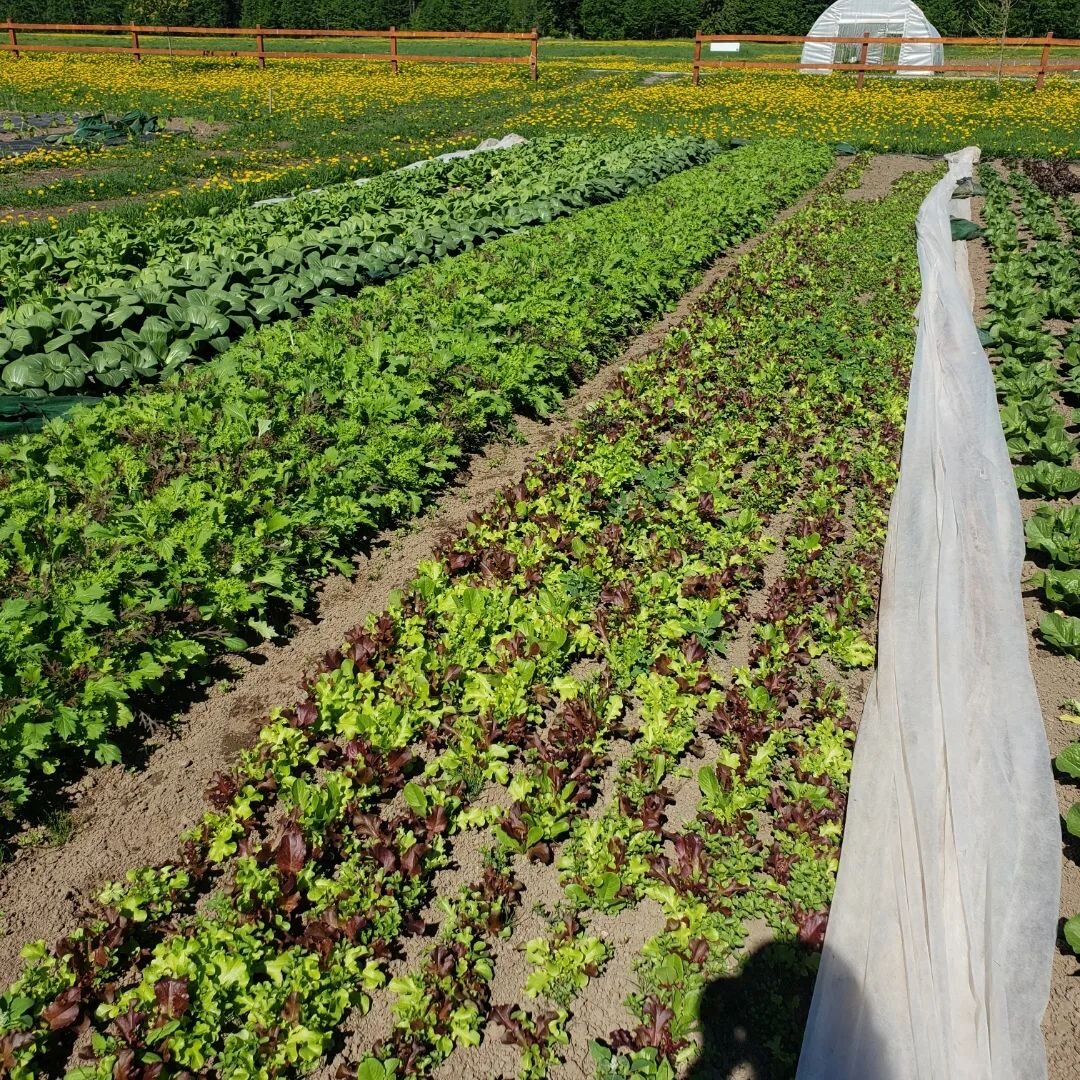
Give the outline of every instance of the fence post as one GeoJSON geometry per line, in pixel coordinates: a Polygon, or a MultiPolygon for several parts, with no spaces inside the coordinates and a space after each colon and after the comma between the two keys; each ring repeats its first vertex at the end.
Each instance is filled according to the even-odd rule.
{"type": "Polygon", "coordinates": [[[701,41],[700,29],[695,35],[693,65],[693,85],[697,86],[700,85],[700,79],[701,41]]]}
{"type": "MultiPolygon", "coordinates": [[[[264,69],[266,64],[266,60],[264,44],[264,37],[262,33],[258,32],[256,35],[256,48],[259,68],[264,69]]],[[[261,24],[256,24],[256,31],[262,30],[261,24]]]]}
{"type": "Polygon", "coordinates": [[[134,24],[131,25],[131,49],[133,58],[135,62],[141,62],[141,54],[139,50],[139,34],[134,24]]]}
{"type": "Polygon", "coordinates": [[[1053,37],[1053,32],[1049,31],[1046,36],[1046,40],[1043,46],[1040,63],[1040,68],[1036,80],[1035,89],[1039,90],[1043,88],[1047,71],[1048,60],[1053,37]]]}
{"type": "Polygon", "coordinates": [[[391,70],[393,75],[397,75],[399,70],[398,59],[398,43],[396,25],[389,28],[390,58],[391,70]]]}
{"type": "Polygon", "coordinates": [[[857,74],[857,89],[862,89],[864,85],[868,55],[868,43],[869,31],[863,33],[864,39],[860,47],[859,60],[859,68],[857,74]]]}
{"type": "Polygon", "coordinates": [[[15,59],[18,59],[20,55],[18,49],[14,47],[18,45],[16,31],[12,24],[12,20],[9,16],[7,20],[8,26],[8,30],[9,42],[12,47],[12,54],[15,59]]]}
{"type": "Polygon", "coordinates": [[[530,48],[530,71],[531,79],[534,83],[538,81],[538,27],[534,27],[532,33],[530,48]]]}

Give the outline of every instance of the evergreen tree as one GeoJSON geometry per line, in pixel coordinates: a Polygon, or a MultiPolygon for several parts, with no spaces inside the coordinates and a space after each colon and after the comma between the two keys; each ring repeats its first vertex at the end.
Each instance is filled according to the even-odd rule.
{"type": "Polygon", "coordinates": [[[272,27],[283,27],[289,25],[281,20],[282,13],[279,9],[276,0],[241,0],[239,15],[240,24],[245,27],[263,26],[272,27]]]}
{"type": "MultiPolygon", "coordinates": [[[[805,35],[830,0],[306,0],[43,0],[4,0],[0,15],[6,11],[16,21],[115,23],[127,21],[215,26],[233,25],[302,28],[345,28],[384,29],[392,25],[438,30],[527,31],[537,25],[544,34],[574,34],[596,39],[657,38],[692,35],[698,28],[708,33],[805,35]]],[[[1041,36],[1050,30],[1060,37],[1080,37],[1080,0],[1013,0],[1008,32],[1018,36],[1041,36]]],[[[926,16],[945,35],[974,33],[979,20],[975,12],[981,0],[921,0],[926,16]]]]}
{"type": "Polygon", "coordinates": [[[809,32],[814,23],[830,4],[831,0],[794,0],[792,7],[792,20],[790,25],[794,28],[786,32],[803,35],[809,32]]]}
{"type": "Polygon", "coordinates": [[[1080,35],[1080,0],[1016,0],[1014,11],[1014,19],[1019,33],[1041,36],[1051,30],[1056,36],[1074,38],[1080,35]]]}
{"type": "Polygon", "coordinates": [[[222,26],[224,19],[224,6],[221,0],[125,0],[122,21],[142,25],[187,26],[222,26]]]}
{"type": "Polygon", "coordinates": [[[586,38],[608,40],[626,37],[621,0],[581,0],[580,13],[583,34],[586,38]]]}
{"type": "Polygon", "coordinates": [[[545,5],[550,12],[551,24],[547,32],[555,33],[579,35],[581,31],[580,8],[579,0],[548,0],[545,5]]]}
{"type": "Polygon", "coordinates": [[[920,6],[930,23],[944,36],[959,35],[963,27],[963,16],[955,0],[923,0],[920,6]]]}
{"type": "Polygon", "coordinates": [[[554,12],[550,0],[508,0],[505,29],[512,32],[529,32],[535,27],[539,28],[541,34],[552,34],[557,32],[554,12]]]}
{"type": "Polygon", "coordinates": [[[456,0],[421,0],[411,19],[411,25],[415,28],[419,29],[442,30],[455,28],[456,18],[456,0]]]}

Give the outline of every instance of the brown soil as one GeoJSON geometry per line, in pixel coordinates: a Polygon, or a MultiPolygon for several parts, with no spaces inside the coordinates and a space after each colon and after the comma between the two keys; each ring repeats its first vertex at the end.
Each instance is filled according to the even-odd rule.
{"type": "Polygon", "coordinates": [[[61,218],[91,211],[107,211],[131,204],[145,201],[153,196],[130,196],[69,203],[61,207],[18,207],[6,206],[0,207],[0,214],[12,214],[29,221],[39,220],[51,217],[61,218]]]}
{"type": "MultiPolygon", "coordinates": [[[[22,188],[43,187],[67,179],[82,179],[110,174],[109,168],[90,168],[74,165],[65,167],[50,167],[9,174],[12,181],[22,188]]],[[[151,192],[135,196],[41,208],[14,209],[29,219],[47,216],[64,216],[94,206],[99,209],[107,209],[134,201],[149,200],[162,193],[151,192]]],[[[210,122],[194,119],[171,118],[165,122],[163,129],[169,133],[191,135],[197,140],[206,140],[227,132],[232,125],[221,122],[210,122]]],[[[0,131],[0,143],[21,141],[27,137],[25,131],[0,131]]],[[[207,156],[212,152],[217,156],[237,156],[242,151],[226,149],[202,152],[207,156]]],[[[67,134],[74,129],[69,126],[61,129],[50,129],[51,134],[67,134]]],[[[291,148],[291,143],[274,144],[274,148],[291,148]]]]}
{"type": "Polygon", "coordinates": [[[39,126],[22,122],[20,117],[20,121],[11,121],[17,125],[9,130],[0,130],[0,144],[25,141],[38,137],[43,133],[54,134],[69,132],[74,130],[74,126],[66,121],[39,126]]]}
{"type": "Polygon", "coordinates": [[[16,172],[8,175],[11,181],[21,187],[42,187],[66,179],[85,179],[89,177],[107,174],[108,170],[104,169],[88,169],[80,167],[69,167],[61,168],[55,167],[27,171],[20,173],[16,172]]]}
{"type": "MultiPolygon", "coordinates": [[[[968,266],[972,281],[974,298],[973,313],[977,325],[981,325],[988,313],[986,302],[986,295],[989,284],[992,266],[989,254],[984,243],[978,242],[969,242],[967,246],[968,266]]],[[[976,224],[981,222],[981,211],[985,200],[981,197],[974,197],[970,200],[972,219],[976,224]]]]}
{"type": "MultiPolygon", "coordinates": [[[[169,188],[129,195],[72,202],[56,205],[28,207],[22,206],[0,206],[0,214],[14,214],[27,220],[38,220],[50,217],[61,218],[91,211],[106,212],[126,206],[147,204],[170,196],[168,192],[177,190],[177,184],[169,188]]],[[[85,179],[89,177],[109,175],[110,169],[86,169],[79,167],[47,168],[21,174],[11,172],[7,178],[20,189],[47,185],[64,179],[85,179]]],[[[239,149],[218,149],[213,151],[200,151],[199,157],[221,159],[239,158],[243,152],[239,149]]],[[[207,177],[189,177],[179,182],[181,190],[199,191],[208,183],[207,177]]],[[[303,164],[302,159],[274,161],[274,165],[285,164],[290,166],[303,164]]],[[[279,148],[288,148],[292,144],[282,143],[279,148]]]]}
{"type": "MultiPolygon", "coordinates": [[[[164,122],[163,129],[168,132],[178,134],[189,134],[198,139],[205,139],[215,137],[229,131],[233,125],[223,122],[212,122],[196,119],[173,117],[164,122]]],[[[74,130],[74,124],[61,122],[56,124],[51,124],[46,128],[38,128],[29,125],[8,130],[0,130],[0,142],[10,142],[26,139],[29,134],[46,131],[50,134],[67,134],[74,130]]]]}
{"type": "Polygon", "coordinates": [[[848,199],[856,200],[880,198],[890,190],[894,182],[906,173],[929,171],[940,168],[942,159],[909,155],[876,155],[871,160],[863,175],[860,186],[845,193],[848,199]]]}
{"type": "Polygon", "coordinates": [[[295,619],[293,637],[284,646],[265,645],[252,651],[250,661],[236,660],[237,678],[212,690],[177,720],[181,735],[154,748],[139,772],[113,767],[94,770],[66,793],[74,805],[74,836],[60,847],[26,846],[0,872],[0,911],[4,936],[0,937],[0,982],[9,982],[20,969],[19,951],[27,941],[42,938],[51,943],[70,928],[105,882],[118,878],[130,867],[161,862],[175,854],[180,834],[195,825],[205,810],[203,794],[214,774],[228,767],[239,751],[252,743],[270,708],[296,702],[299,679],[324,653],[340,645],[348,630],[385,607],[391,591],[404,586],[441,536],[465,525],[469,513],[519,478],[526,461],[567,434],[578,417],[608,389],[620,369],[658,347],[672,328],[687,317],[697,300],[747,251],[757,245],[756,237],[717,260],[673,311],[636,338],[622,354],[579,388],[553,421],[545,423],[519,417],[517,442],[499,442],[472,459],[465,474],[421,517],[408,527],[380,536],[370,557],[358,557],[355,578],[336,575],[326,580],[319,596],[316,620],[295,619]]]}
{"type": "MultiPolygon", "coordinates": [[[[147,203],[157,198],[164,198],[168,194],[164,190],[131,196],[121,196],[72,202],[60,206],[26,207],[2,206],[0,210],[1,214],[13,214],[30,221],[44,219],[49,217],[62,218],[77,214],[94,211],[105,213],[125,206],[147,203]]],[[[50,182],[61,179],[86,175],[65,170],[41,170],[53,174],[50,182]]],[[[25,186],[30,186],[29,181],[25,186]]]]}
{"type": "Polygon", "coordinates": [[[196,119],[177,117],[172,117],[165,122],[164,129],[171,133],[192,135],[197,139],[205,139],[212,138],[225,133],[231,129],[232,125],[225,122],[213,122],[196,119]]]}
{"type": "MultiPolygon", "coordinates": [[[[1060,937],[1053,961],[1049,1003],[1042,1024],[1046,1045],[1049,1080],[1077,1080],[1080,1074],[1080,960],[1060,937]]],[[[1024,594],[1024,609],[1029,631],[1029,658],[1042,710],[1051,754],[1055,755],[1069,743],[1080,739],[1080,726],[1060,719],[1065,700],[1080,698],[1080,663],[1040,646],[1034,633],[1046,611],[1035,594],[1024,594]]],[[[1062,885],[1060,913],[1063,920],[1080,913],[1080,845],[1073,840],[1063,846],[1062,885]]],[[[967,248],[975,296],[975,319],[980,323],[987,313],[985,298],[992,263],[984,243],[972,242],[967,248]]],[[[1080,785],[1058,776],[1057,788],[1060,813],[1064,815],[1072,804],[1080,800],[1080,785]]],[[[1040,500],[1021,498],[1021,509],[1025,519],[1033,513],[1040,500]]],[[[981,221],[982,198],[973,198],[972,212],[975,222],[981,221]]],[[[1033,562],[1025,561],[1021,580],[1026,579],[1038,569],[1033,562]]]]}
{"type": "Polygon", "coordinates": [[[573,1002],[571,1019],[567,1026],[570,1042],[563,1050],[564,1063],[549,1070],[549,1080],[584,1080],[596,1074],[589,1050],[590,1039],[606,1039],[614,1029],[636,1027],[637,1020],[625,1005],[624,1000],[635,987],[635,963],[645,944],[663,924],[663,911],[653,900],[645,899],[635,907],[609,916],[595,915],[589,925],[590,931],[612,948],[612,955],[599,977],[591,979],[582,993],[573,1002]]]}

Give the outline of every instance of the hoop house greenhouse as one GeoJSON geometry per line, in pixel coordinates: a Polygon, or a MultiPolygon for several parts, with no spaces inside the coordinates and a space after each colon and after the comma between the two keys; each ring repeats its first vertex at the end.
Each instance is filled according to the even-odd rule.
{"type": "Polygon", "coordinates": [[[901,70],[907,66],[939,65],[943,63],[943,45],[932,40],[941,36],[913,0],[837,0],[818,17],[808,34],[801,56],[802,64],[825,66],[803,68],[803,72],[828,74],[831,69],[828,65],[859,62],[860,45],[856,43],[840,44],[828,41],[815,41],[814,38],[859,38],[863,36],[929,39],[924,41],[908,41],[903,44],[870,44],[867,53],[867,61],[872,64],[898,64],[901,68],[896,74],[909,76],[925,73],[901,70]]]}

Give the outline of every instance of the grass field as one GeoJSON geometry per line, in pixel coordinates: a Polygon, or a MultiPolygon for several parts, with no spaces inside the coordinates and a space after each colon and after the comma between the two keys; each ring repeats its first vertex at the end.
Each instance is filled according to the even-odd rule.
{"type": "MultiPolygon", "coordinates": [[[[120,113],[136,107],[174,120],[170,134],[145,145],[113,147],[94,154],[68,148],[0,159],[0,223],[47,233],[60,218],[107,208],[124,216],[179,203],[192,212],[377,172],[419,157],[472,144],[492,134],[632,130],[744,138],[783,134],[850,143],[860,148],[938,153],[966,142],[978,142],[990,154],[1073,155],[1080,144],[1080,86],[1059,77],[1035,94],[1030,80],[874,80],[860,93],[848,77],[817,78],[789,73],[709,72],[698,89],[689,84],[690,42],[627,43],[545,42],[540,84],[531,85],[525,67],[404,65],[395,79],[383,64],[342,61],[284,61],[260,70],[249,60],[148,58],[139,66],[126,57],[46,55],[0,60],[0,105],[12,130],[28,114],[120,113]],[[658,71],[682,72],[671,79],[655,76],[658,71]]],[[[462,49],[459,43],[403,42],[402,53],[417,49],[462,49]]],[[[344,47],[327,40],[303,43],[304,47],[344,47]]],[[[507,48],[507,42],[478,42],[476,48],[507,48]]]]}

